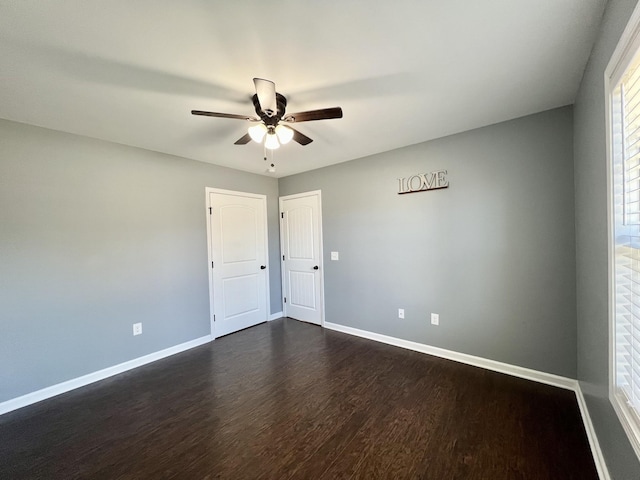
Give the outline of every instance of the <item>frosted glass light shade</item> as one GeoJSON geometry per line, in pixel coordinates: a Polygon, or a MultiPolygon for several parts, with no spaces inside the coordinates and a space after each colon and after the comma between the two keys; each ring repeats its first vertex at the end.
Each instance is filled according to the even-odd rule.
{"type": "Polygon", "coordinates": [[[263,123],[259,123],[255,125],[248,128],[248,132],[252,140],[260,144],[264,137],[267,132],[267,127],[263,123]]]}
{"type": "Polygon", "coordinates": [[[294,133],[292,129],[284,125],[278,125],[275,130],[277,136],[279,141],[281,145],[287,144],[293,137],[294,133]]]}
{"type": "Polygon", "coordinates": [[[280,144],[279,144],[277,136],[273,133],[270,133],[266,135],[265,143],[265,147],[272,150],[275,149],[279,148],[280,144]]]}

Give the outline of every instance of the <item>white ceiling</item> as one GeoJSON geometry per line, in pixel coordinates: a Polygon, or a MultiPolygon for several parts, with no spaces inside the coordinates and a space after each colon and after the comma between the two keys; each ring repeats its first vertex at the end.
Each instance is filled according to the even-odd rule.
{"type": "Polygon", "coordinates": [[[253,76],[270,79],[288,100],[287,113],[341,105],[345,118],[297,124],[296,128],[315,140],[306,147],[291,143],[274,152],[278,178],[572,103],[595,37],[606,0],[464,0],[324,1],[87,0],[0,0],[0,117],[266,175],[262,147],[254,143],[242,147],[232,144],[247,131],[244,121],[191,116],[192,109],[252,115],[253,76]]]}

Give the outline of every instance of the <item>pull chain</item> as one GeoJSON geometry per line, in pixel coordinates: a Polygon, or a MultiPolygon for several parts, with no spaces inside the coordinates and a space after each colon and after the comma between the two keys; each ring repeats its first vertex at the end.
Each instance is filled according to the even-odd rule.
{"type": "Polygon", "coordinates": [[[265,145],[264,147],[263,145],[263,152],[264,150],[263,158],[265,162],[267,162],[269,153],[270,151],[271,160],[266,171],[270,173],[275,173],[276,169],[275,168],[275,164],[273,159],[274,155],[274,150],[268,150],[265,145]]]}

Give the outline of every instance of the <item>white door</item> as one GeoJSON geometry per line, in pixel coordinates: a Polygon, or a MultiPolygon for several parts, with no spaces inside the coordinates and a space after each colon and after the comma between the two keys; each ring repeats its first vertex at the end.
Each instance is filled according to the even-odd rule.
{"type": "Polygon", "coordinates": [[[321,205],[320,190],[291,196],[281,197],[280,201],[281,223],[281,242],[283,285],[283,301],[284,315],[296,319],[320,325],[322,321],[323,307],[323,285],[321,217],[321,205]]]}
{"type": "Polygon", "coordinates": [[[266,197],[262,195],[208,189],[209,223],[212,317],[212,332],[214,337],[218,337],[267,321],[267,248],[266,197]]]}

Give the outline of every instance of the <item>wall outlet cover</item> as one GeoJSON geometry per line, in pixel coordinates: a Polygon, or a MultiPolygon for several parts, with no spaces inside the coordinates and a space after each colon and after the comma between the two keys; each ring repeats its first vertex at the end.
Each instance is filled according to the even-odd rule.
{"type": "Polygon", "coordinates": [[[137,323],[133,324],[133,334],[134,336],[143,334],[142,333],[142,323],[137,323]]]}
{"type": "Polygon", "coordinates": [[[439,314],[432,313],[431,316],[431,324],[435,325],[439,325],[439,314]]]}
{"type": "Polygon", "coordinates": [[[334,261],[338,261],[339,259],[339,252],[333,252],[332,250],[331,255],[331,260],[334,261]]]}
{"type": "Polygon", "coordinates": [[[403,319],[405,318],[405,314],[404,309],[398,309],[398,318],[403,319]]]}

